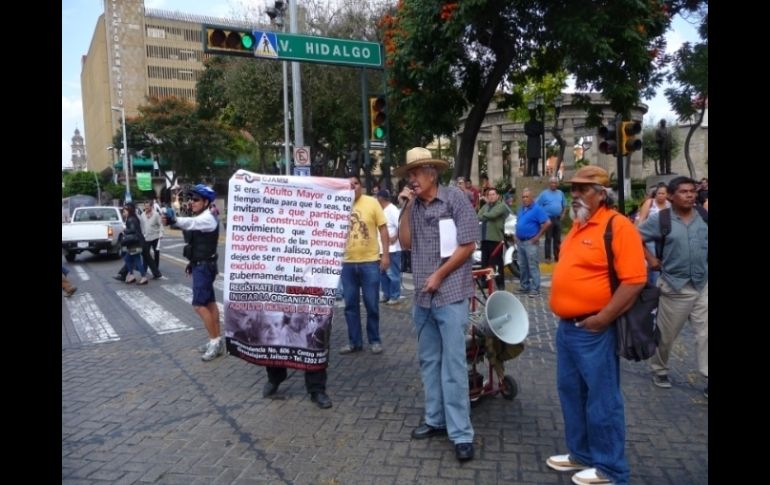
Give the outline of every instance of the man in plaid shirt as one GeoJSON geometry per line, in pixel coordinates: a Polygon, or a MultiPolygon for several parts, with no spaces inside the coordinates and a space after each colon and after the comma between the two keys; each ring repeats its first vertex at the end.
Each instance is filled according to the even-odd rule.
{"type": "Polygon", "coordinates": [[[457,188],[440,186],[438,174],[449,166],[445,160],[433,159],[429,150],[417,146],[407,152],[407,164],[394,170],[394,176],[407,178],[409,182],[400,195],[410,199],[403,211],[399,227],[399,239],[403,249],[411,249],[415,291],[413,318],[418,340],[418,354],[425,395],[425,422],[411,432],[414,439],[422,439],[446,434],[455,445],[456,458],[461,462],[474,458],[473,439],[474,433],[470,420],[469,386],[466,356],[465,336],[468,325],[468,300],[474,293],[471,271],[471,257],[480,234],[478,222],[475,212],[466,195],[457,188]],[[454,249],[441,254],[442,238],[454,249]]]}

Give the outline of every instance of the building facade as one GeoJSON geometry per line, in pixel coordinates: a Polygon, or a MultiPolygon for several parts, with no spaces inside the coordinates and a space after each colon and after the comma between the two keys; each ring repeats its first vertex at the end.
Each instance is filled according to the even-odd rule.
{"type": "Polygon", "coordinates": [[[195,102],[197,81],[204,71],[203,61],[209,56],[202,51],[201,23],[207,23],[238,26],[250,25],[239,21],[145,8],[143,0],[104,0],[104,13],[97,21],[88,52],[81,60],[81,84],[86,152],[91,170],[100,171],[121,160],[118,150],[111,150],[113,137],[122,125],[120,109],[124,109],[126,118],[137,116],[139,106],[147,103],[149,98],[174,96],[195,102]]]}

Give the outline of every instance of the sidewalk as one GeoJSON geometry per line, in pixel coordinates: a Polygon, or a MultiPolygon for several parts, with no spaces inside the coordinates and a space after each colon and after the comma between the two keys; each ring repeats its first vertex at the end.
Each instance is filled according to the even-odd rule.
{"type": "MultiPolygon", "coordinates": [[[[375,484],[569,484],[571,474],[554,472],[544,464],[549,455],[565,452],[563,423],[555,381],[555,319],[547,305],[549,290],[547,286],[540,297],[520,299],[529,313],[530,329],[524,353],[506,364],[506,372],[518,382],[518,394],[512,402],[497,396],[483,398],[472,410],[477,458],[461,465],[456,461],[452,444],[443,438],[413,441],[409,432],[423,420],[423,391],[416,354],[416,339],[411,320],[411,289],[397,305],[380,305],[380,329],[385,352],[377,356],[366,351],[341,357],[336,351],[348,342],[344,311],[334,310],[328,388],[334,406],[326,411],[316,408],[305,391],[302,372],[291,370],[276,399],[263,399],[260,392],[267,379],[263,369],[231,356],[204,363],[195,349],[206,336],[198,320],[190,320],[194,331],[141,335],[106,344],[62,348],[62,484],[287,484],[342,485],[375,484]]],[[[621,362],[621,374],[626,410],[626,450],[631,470],[630,484],[706,484],[708,480],[708,403],[701,393],[703,385],[697,374],[692,330],[686,325],[671,356],[673,389],[659,389],[652,384],[646,363],[621,362]]],[[[180,306],[175,313],[192,315],[188,305],[180,306]]]]}

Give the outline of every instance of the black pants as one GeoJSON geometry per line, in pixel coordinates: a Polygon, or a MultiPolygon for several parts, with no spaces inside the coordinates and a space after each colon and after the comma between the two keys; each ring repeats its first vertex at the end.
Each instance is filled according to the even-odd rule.
{"type": "Polygon", "coordinates": [[[560,249],[561,233],[561,216],[550,216],[551,225],[545,232],[545,244],[544,255],[546,259],[551,259],[551,253],[553,249],[554,260],[558,262],[560,249]]]}
{"type": "Polygon", "coordinates": [[[156,277],[160,277],[161,274],[158,268],[159,252],[157,249],[158,240],[157,239],[153,241],[146,241],[143,245],[142,257],[145,265],[152,273],[156,277]],[[151,257],[150,252],[151,247],[154,250],[155,258],[151,257]]]}
{"type": "Polygon", "coordinates": [[[500,243],[500,241],[485,241],[487,240],[481,242],[481,263],[482,269],[492,265],[497,272],[497,276],[495,278],[497,289],[504,289],[505,283],[504,276],[503,255],[505,248],[503,247],[498,249],[497,253],[493,257],[492,254],[500,243]]]}
{"type": "MultiPolygon", "coordinates": [[[[319,392],[325,392],[326,387],[327,375],[326,369],[318,371],[305,371],[305,385],[308,393],[319,392]]],[[[287,368],[283,367],[276,367],[266,366],[265,368],[267,372],[269,382],[278,385],[287,379],[287,368]]]]}

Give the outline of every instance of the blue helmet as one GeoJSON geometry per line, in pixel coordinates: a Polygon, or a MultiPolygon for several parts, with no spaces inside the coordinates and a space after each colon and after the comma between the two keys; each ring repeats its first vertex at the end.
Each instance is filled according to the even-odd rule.
{"type": "Polygon", "coordinates": [[[206,199],[211,202],[215,201],[216,195],[214,190],[203,184],[198,184],[190,189],[189,193],[198,195],[206,199]]]}

